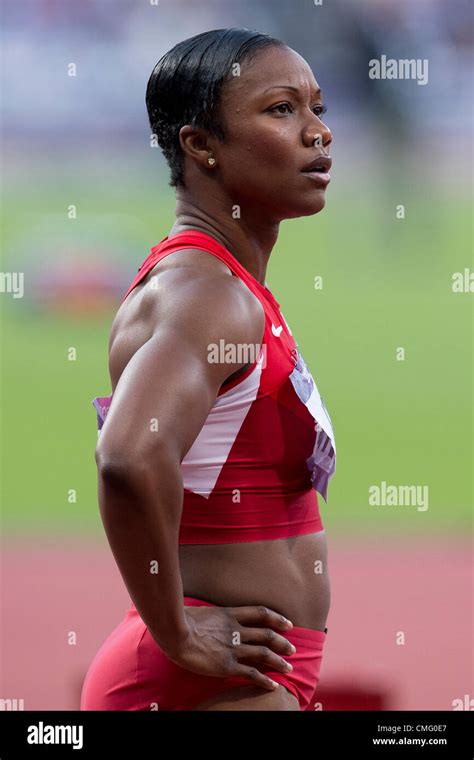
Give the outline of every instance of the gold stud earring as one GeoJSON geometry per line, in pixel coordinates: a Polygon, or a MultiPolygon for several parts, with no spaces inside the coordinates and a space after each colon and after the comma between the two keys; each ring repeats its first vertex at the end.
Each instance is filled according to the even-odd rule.
{"type": "Polygon", "coordinates": [[[216,163],[216,159],[213,157],[208,157],[208,164],[212,166],[216,163]]]}

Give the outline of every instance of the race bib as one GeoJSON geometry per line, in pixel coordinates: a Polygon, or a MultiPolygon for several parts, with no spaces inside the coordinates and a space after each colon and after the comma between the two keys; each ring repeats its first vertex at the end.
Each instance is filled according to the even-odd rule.
{"type": "Polygon", "coordinates": [[[111,403],[112,396],[108,396],[104,397],[95,397],[92,402],[92,403],[96,410],[97,414],[98,433],[99,435],[102,428],[109,410],[111,403]]]}
{"type": "Polygon", "coordinates": [[[323,497],[327,503],[327,492],[329,481],[335,471],[336,457],[336,449],[334,433],[330,417],[323,402],[315,382],[304,360],[298,350],[296,366],[289,377],[298,396],[310,412],[315,422],[316,437],[312,455],[305,461],[310,471],[313,486],[323,497]]]}

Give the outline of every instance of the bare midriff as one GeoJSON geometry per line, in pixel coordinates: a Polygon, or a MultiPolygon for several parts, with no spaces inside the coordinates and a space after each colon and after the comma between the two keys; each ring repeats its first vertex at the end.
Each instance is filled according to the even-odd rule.
{"type": "Polygon", "coordinates": [[[182,545],[178,548],[181,573],[185,595],[199,598],[221,606],[264,605],[286,616],[294,625],[324,631],[330,606],[330,588],[326,534],[324,530],[316,533],[280,539],[228,544],[182,545]]]}

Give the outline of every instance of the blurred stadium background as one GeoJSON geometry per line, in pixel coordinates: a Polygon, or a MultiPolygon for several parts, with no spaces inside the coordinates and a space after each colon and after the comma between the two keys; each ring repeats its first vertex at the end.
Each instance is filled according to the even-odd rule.
{"type": "Polygon", "coordinates": [[[160,150],[151,147],[144,98],[147,79],[158,58],[177,41],[208,29],[243,25],[278,36],[306,58],[324,92],[333,139],[333,168],[326,208],[319,216],[284,222],[267,277],[319,386],[335,428],[338,462],[327,505],[319,500],[329,542],[333,600],[319,693],[322,709],[474,710],[472,598],[472,368],[473,346],[472,291],[453,292],[453,273],[472,273],[472,9],[463,0],[336,0],[283,2],[151,0],[3,0],[2,272],[24,272],[24,296],[2,291],[2,553],[1,700],[21,700],[22,709],[78,710],[81,681],[93,655],[128,607],[129,600],[107,544],[97,506],[95,462],[96,418],[92,397],[111,393],[107,367],[107,338],[116,307],[148,250],[170,231],[174,218],[174,197],[160,150]],[[429,59],[429,82],[424,86],[412,80],[370,80],[367,61],[384,55],[397,59],[429,59]],[[369,487],[386,484],[428,486],[430,506],[369,506],[369,487]],[[405,348],[405,361],[396,360],[397,347],[405,348]],[[316,276],[323,276],[323,289],[314,289],[316,276]]]}

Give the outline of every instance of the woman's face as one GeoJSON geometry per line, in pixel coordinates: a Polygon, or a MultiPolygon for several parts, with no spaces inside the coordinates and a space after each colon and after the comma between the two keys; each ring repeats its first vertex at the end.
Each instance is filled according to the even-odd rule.
{"type": "Polygon", "coordinates": [[[320,157],[328,155],[332,137],[330,131],[322,121],[323,103],[319,87],[307,62],[292,49],[273,46],[260,51],[249,63],[242,62],[240,74],[224,85],[221,100],[221,110],[226,132],[225,143],[212,139],[212,149],[217,161],[217,179],[235,204],[251,205],[273,221],[314,214],[325,206],[325,192],[328,181],[328,164],[321,173],[304,173],[303,169],[320,157]]]}

